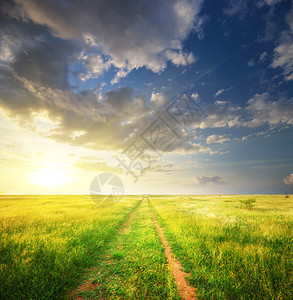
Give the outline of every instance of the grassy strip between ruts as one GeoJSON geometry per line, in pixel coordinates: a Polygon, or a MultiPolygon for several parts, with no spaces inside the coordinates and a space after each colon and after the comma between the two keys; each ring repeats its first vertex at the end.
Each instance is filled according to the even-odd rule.
{"type": "Polygon", "coordinates": [[[156,219],[151,208],[150,203],[148,198],[148,203],[153,222],[157,230],[158,234],[160,237],[161,241],[165,248],[165,254],[168,260],[169,268],[173,277],[174,277],[179,293],[182,299],[191,300],[197,300],[196,292],[196,288],[192,286],[187,283],[186,278],[190,275],[183,271],[183,269],[180,262],[177,260],[174,254],[171,249],[163,231],[156,219]]]}
{"type": "Polygon", "coordinates": [[[246,196],[194,196],[190,197],[182,196],[151,197],[151,204],[156,217],[164,231],[173,250],[182,263],[186,271],[191,273],[191,283],[198,288],[198,299],[293,299],[292,226],[292,203],[282,196],[256,196],[256,208],[252,210],[243,209],[239,205],[239,199],[246,196]]]}
{"type": "Polygon", "coordinates": [[[85,284],[89,288],[81,289],[75,294],[75,298],[84,299],[151,299],[180,299],[177,290],[176,285],[169,271],[166,258],[164,254],[164,248],[153,224],[149,210],[147,201],[143,201],[141,205],[138,209],[127,230],[123,230],[117,238],[110,243],[108,248],[85,284]]]}
{"type": "Polygon", "coordinates": [[[95,265],[103,248],[138,203],[139,197],[126,197],[118,204],[112,207],[101,209],[87,196],[1,196],[0,202],[0,299],[56,299],[66,292],[69,287],[74,285],[87,268],[95,265]]]}

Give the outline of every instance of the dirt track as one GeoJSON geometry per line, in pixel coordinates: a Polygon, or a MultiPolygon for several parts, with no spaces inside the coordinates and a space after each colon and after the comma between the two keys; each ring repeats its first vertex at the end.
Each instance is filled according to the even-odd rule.
{"type": "MultiPolygon", "coordinates": [[[[163,231],[156,219],[151,209],[150,204],[149,204],[150,212],[151,215],[155,226],[163,244],[165,249],[165,254],[168,260],[168,262],[171,272],[172,276],[173,276],[178,287],[179,292],[180,296],[184,299],[189,300],[197,299],[196,294],[196,289],[193,287],[187,284],[186,278],[189,274],[183,271],[181,264],[175,257],[175,256],[172,252],[172,250],[168,243],[163,231]]],[[[148,203],[149,203],[149,199],[148,198],[148,203]]]]}
{"type": "MultiPolygon", "coordinates": [[[[154,215],[150,205],[150,201],[148,197],[143,197],[139,204],[130,214],[124,223],[120,227],[118,230],[118,235],[123,236],[128,233],[129,230],[131,230],[133,221],[136,218],[137,210],[142,202],[147,202],[148,210],[145,212],[149,211],[151,219],[156,229],[156,233],[157,233],[165,250],[164,253],[167,259],[169,268],[172,276],[178,289],[179,296],[183,299],[190,300],[197,299],[196,294],[196,289],[188,284],[185,278],[190,275],[183,271],[180,263],[175,257],[162,229],[159,224],[154,215]]],[[[79,296],[80,292],[93,291],[100,286],[98,285],[100,284],[94,283],[93,284],[91,279],[87,279],[82,285],[78,286],[75,290],[70,292],[67,299],[76,299],[81,300],[85,298],[79,296]]],[[[122,247],[117,244],[117,248],[122,247]]],[[[97,267],[92,270],[93,272],[97,267]]]]}

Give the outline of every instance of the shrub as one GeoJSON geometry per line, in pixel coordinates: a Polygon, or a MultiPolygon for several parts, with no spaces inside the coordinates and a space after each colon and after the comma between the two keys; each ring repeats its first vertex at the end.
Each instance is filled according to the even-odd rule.
{"type": "Polygon", "coordinates": [[[254,205],[252,204],[256,202],[256,200],[254,199],[248,199],[246,200],[240,200],[240,202],[246,207],[244,208],[251,209],[252,209],[254,205]]]}

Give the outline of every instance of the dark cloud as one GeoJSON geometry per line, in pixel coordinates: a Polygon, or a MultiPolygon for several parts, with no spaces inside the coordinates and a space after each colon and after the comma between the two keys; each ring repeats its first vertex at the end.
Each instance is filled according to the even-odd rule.
{"type": "Polygon", "coordinates": [[[222,184],[224,183],[221,178],[222,177],[216,176],[211,177],[207,176],[199,176],[194,178],[196,184],[202,184],[200,185],[210,184],[222,184]]]}
{"type": "Polygon", "coordinates": [[[69,74],[69,64],[76,60],[82,49],[77,44],[72,41],[67,41],[57,38],[51,36],[45,27],[28,23],[21,24],[3,17],[0,20],[0,34],[1,44],[0,53],[1,65],[12,70],[18,75],[32,81],[36,84],[53,88],[58,88],[62,89],[69,88],[68,78],[69,74]]]}
{"type": "MultiPolygon", "coordinates": [[[[1,2],[0,88],[0,106],[8,116],[23,126],[58,141],[98,149],[116,150],[125,147],[125,143],[130,141],[152,123],[160,111],[160,107],[167,102],[167,96],[162,96],[165,100],[152,111],[146,104],[145,96],[136,94],[135,90],[129,87],[119,88],[103,94],[97,89],[74,93],[71,89],[69,79],[72,75],[79,76],[83,80],[100,77],[112,65],[117,68],[116,81],[127,74],[131,69],[145,66],[155,72],[161,71],[165,68],[167,60],[171,60],[175,65],[186,65],[195,62],[193,54],[183,50],[183,41],[193,29],[200,30],[199,12],[203,0],[141,1],[80,1],[63,2],[57,1],[36,1],[17,0],[1,2]],[[70,70],[79,63],[81,70],[75,69],[74,74],[70,70]]],[[[178,145],[174,144],[168,151],[176,149],[195,151],[206,149],[192,143],[185,133],[181,135],[185,138],[178,145]]]]}
{"type": "Polygon", "coordinates": [[[249,100],[247,108],[235,106],[227,102],[219,102],[204,107],[205,117],[200,115],[186,124],[179,124],[165,112],[171,100],[161,92],[153,92],[151,99],[151,107],[147,106],[145,96],[137,93],[132,87],[121,87],[102,94],[99,87],[74,93],[71,89],[69,79],[72,67],[79,63],[81,70],[79,74],[84,80],[98,77],[112,65],[118,69],[117,78],[123,76],[133,68],[146,67],[156,72],[162,71],[168,59],[176,65],[185,65],[194,61],[193,55],[183,50],[183,41],[192,30],[198,25],[200,8],[203,1],[180,0],[164,1],[70,1],[70,5],[65,1],[34,1],[18,0],[14,2],[3,2],[1,10],[2,14],[0,21],[0,107],[9,117],[25,127],[58,141],[99,150],[123,150],[132,140],[141,139],[141,134],[162,115],[168,123],[164,135],[165,140],[174,142],[167,148],[163,145],[154,150],[170,152],[175,151],[183,153],[212,152],[210,148],[195,143],[196,131],[201,129],[242,126],[256,127],[266,124],[292,124],[291,111],[291,102],[281,99],[270,103],[267,96],[258,95],[249,100]],[[189,125],[188,131],[183,125],[189,125]],[[243,118],[246,113],[248,118],[243,118]]]}
{"type": "MultiPolygon", "coordinates": [[[[119,69],[114,82],[118,81],[120,77],[124,77],[131,69],[145,66],[155,72],[165,69],[167,60],[171,61],[177,65],[185,65],[195,62],[192,53],[182,52],[183,41],[193,29],[201,33],[202,19],[199,15],[203,0],[169,0],[157,1],[153,0],[145,1],[126,0],[128,1],[111,0],[93,1],[89,0],[83,1],[74,0],[69,3],[62,1],[52,0],[38,1],[15,0],[15,5],[5,9],[5,14],[22,22],[32,22],[46,27],[52,35],[68,41],[75,40],[82,44],[85,51],[91,49],[100,52],[109,57],[106,62],[108,68],[110,64],[119,69]]],[[[96,67],[97,74],[101,74],[104,68],[96,67]]],[[[96,60],[96,63],[104,64],[103,60],[96,60]]],[[[91,76],[95,76],[90,69],[91,76]]]]}

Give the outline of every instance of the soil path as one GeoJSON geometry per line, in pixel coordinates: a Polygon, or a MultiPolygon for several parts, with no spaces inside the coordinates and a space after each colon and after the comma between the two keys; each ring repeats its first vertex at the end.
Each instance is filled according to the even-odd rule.
{"type": "MultiPolygon", "coordinates": [[[[182,299],[191,300],[197,299],[196,294],[196,289],[188,284],[185,278],[190,274],[183,271],[180,262],[176,259],[160,225],[154,215],[151,207],[149,198],[145,195],[140,202],[133,210],[129,215],[122,225],[118,228],[117,232],[117,236],[123,238],[128,236],[129,232],[132,232],[133,228],[132,224],[136,219],[136,215],[142,214],[142,211],[138,212],[138,209],[143,201],[146,204],[145,211],[150,213],[150,217],[149,221],[152,225],[152,221],[156,229],[156,233],[154,232],[154,236],[158,235],[165,250],[165,255],[167,258],[169,268],[171,272],[167,270],[166,271],[165,277],[167,273],[171,274],[178,289],[179,294],[182,299]]],[[[86,299],[82,296],[83,292],[88,293],[88,291],[94,292],[98,286],[101,290],[102,286],[97,283],[92,283],[94,282],[91,277],[86,280],[73,291],[68,294],[67,299],[76,299],[81,300],[86,299]]],[[[106,262],[111,264],[111,255],[106,253],[104,255],[106,260],[110,260],[106,262]]],[[[117,241],[114,242],[114,247],[121,249],[122,245],[117,241]]],[[[89,270],[88,274],[94,273],[98,266],[89,270]]],[[[105,298],[99,298],[100,299],[107,299],[105,298]]]]}
{"type": "MultiPolygon", "coordinates": [[[[85,298],[77,296],[77,294],[81,291],[94,290],[97,285],[98,287],[98,284],[95,284],[89,279],[84,282],[84,283],[80,285],[68,294],[67,299],[83,300],[85,298]]],[[[135,207],[128,217],[120,227],[119,227],[117,236],[118,235],[122,235],[127,233],[131,226],[131,222],[135,216],[136,212],[138,209],[142,201],[141,199],[139,203],[136,207],[135,207]]],[[[94,267],[88,272],[86,273],[92,273],[94,270],[95,272],[96,267],[94,267]]]]}
{"type": "Polygon", "coordinates": [[[151,208],[149,199],[147,199],[148,201],[151,216],[154,224],[157,230],[159,236],[165,249],[165,254],[168,260],[168,263],[172,274],[178,287],[179,295],[183,298],[181,299],[192,300],[197,299],[196,294],[196,289],[188,284],[185,278],[189,275],[189,274],[184,271],[183,270],[181,264],[178,260],[176,260],[175,256],[172,251],[171,247],[170,247],[162,229],[156,219],[151,208]]]}

